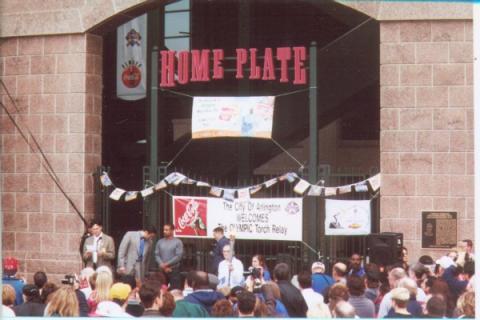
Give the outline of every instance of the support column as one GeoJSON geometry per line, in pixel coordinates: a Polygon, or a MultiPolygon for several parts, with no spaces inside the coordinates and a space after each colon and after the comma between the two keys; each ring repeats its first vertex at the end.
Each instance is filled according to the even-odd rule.
{"type": "MultiPolygon", "coordinates": [[[[318,128],[317,93],[317,46],[316,42],[312,42],[309,51],[309,154],[308,179],[311,184],[316,184],[318,177],[318,128]]],[[[317,214],[318,214],[318,197],[311,197],[308,200],[308,222],[308,234],[307,243],[313,248],[318,251],[317,235],[320,227],[318,224],[317,214]]]]}

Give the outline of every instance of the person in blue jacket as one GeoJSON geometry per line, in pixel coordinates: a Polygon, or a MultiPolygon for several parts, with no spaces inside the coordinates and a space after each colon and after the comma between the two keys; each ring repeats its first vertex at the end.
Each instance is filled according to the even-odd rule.
{"type": "Polygon", "coordinates": [[[25,284],[24,280],[17,278],[16,276],[18,269],[19,264],[17,259],[13,257],[5,257],[3,261],[3,269],[2,286],[7,284],[12,286],[15,290],[16,296],[15,301],[15,305],[19,305],[24,302],[23,297],[23,288],[25,284]]]}

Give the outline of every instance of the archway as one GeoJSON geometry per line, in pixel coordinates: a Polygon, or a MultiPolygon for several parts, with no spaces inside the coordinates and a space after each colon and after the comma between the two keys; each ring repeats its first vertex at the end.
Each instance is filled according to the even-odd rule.
{"type": "MultiPolygon", "coordinates": [[[[223,48],[227,56],[232,56],[236,48],[253,48],[309,46],[314,40],[317,44],[318,102],[319,153],[318,172],[331,185],[346,184],[375,172],[379,166],[379,38],[378,23],[369,17],[335,2],[299,1],[262,1],[212,2],[183,0],[161,5],[149,11],[150,24],[157,32],[154,38],[162,49],[223,48]]],[[[308,96],[305,92],[283,96],[277,100],[274,121],[273,136],[282,149],[270,141],[235,139],[200,140],[191,143],[165,171],[176,169],[227,187],[249,185],[285,171],[297,171],[303,175],[299,163],[307,165],[309,152],[309,121],[308,96]],[[294,161],[286,155],[285,150],[299,161],[294,161]]],[[[104,58],[103,165],[111,168],[111,176],[121,187],[139,189],[148,177],[149,147],[141,142],[149,142],[150,107],[146,99],[135,102],[123,102],[115,97],[115,27],[125,16],[101,25],[92,31],[104,33],[104,58]]],[[[172,160],[190,139],[191,100],[169,91],[159,91],[159,133],[157,142],[159,166],[172,160]]],[[[220,82],[192,83],[174,89],[189,95],[278,95],[307,88],[278,82],[238,80],[231,76],[220,82]]],[[[112,202],[110,212],[112,217],[110,231],[118,239],[127,229],[140,228],[145,221],[150,204],[137,201],[128,204],[112,202]]],[[[315,245],[325,254],[339,250],[339,257],[363,249],[363,243],[343,240],[328,241],[322,234],[320,222],[315,245]]],[[[247,243],[243,248],[245,256],[260,252],[271,255],[275,252],[286,253],[299,258],[306,249],[293,243],[277,244],[262,247],[247,243]]],[[[170,219],[170,204],[167,195],[159,199],[160,218],[156,222],[158,227],[170,219]]],[[[289,195],[291,190],[279,189],[265,195],[289,195]]],[[[192,264],[201,265],[204,261],[191,251],[192,264]]],[[[226,72],[234,68],[226,63],[226,72]]],[[[136,8],[138,14],[146,8],[136,8]]],[[[196,192],[185,189],[177,192],[196,192]]],[[[200,247],[208,248],[205,241],[200,247]]]]}

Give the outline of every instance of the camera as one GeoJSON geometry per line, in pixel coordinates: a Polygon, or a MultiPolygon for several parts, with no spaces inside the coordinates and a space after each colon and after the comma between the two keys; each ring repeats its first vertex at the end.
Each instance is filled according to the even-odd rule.
{"type": "Polygon", "coordinates": [[[64,279],[61,280],[62,285],[63,284],[70,285],[74,285],[77,280],[76,281],[76,276],[74,275],[67,275],[69,274],[65,275],[64,279]]]}
{"type": "Polygon", "coordinates": [[[245,277],[252,276],[253,279],[260,279],[262,275],[262,273],[261,268],[254,268],[252,267],[248,269],[250,270],[244,272],[243,274],[245,277]]]}

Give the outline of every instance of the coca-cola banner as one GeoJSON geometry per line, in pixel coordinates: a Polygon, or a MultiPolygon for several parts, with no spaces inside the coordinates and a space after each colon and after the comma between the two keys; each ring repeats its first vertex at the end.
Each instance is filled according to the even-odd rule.
{"type": "Polygon", "coordinates": [[[117,28],[117,95],[120,99],[127,100],[138,100],[146,97],[146,63],[147,41],[147,15],[145,14],[124,24],[117,28]]]}
{"type": "Polygon", "coordinates": [[[238,137],[271,138],[275,96],[252,96],[250,97],[194,97],[192,112],[192,138],[233,137],[238,137]]]}
{"type": "Polygon", "coordinates": [[[264,198],[236,199],[229,201],[219,198],[173,196],[173,219],[175,226],[175,237],[212,237],[214,228],[220,226],[224,228],[226,234],[234,233],[237,239],[252,239],[275,240],[302,241],[303,198],[264,198]]]}

